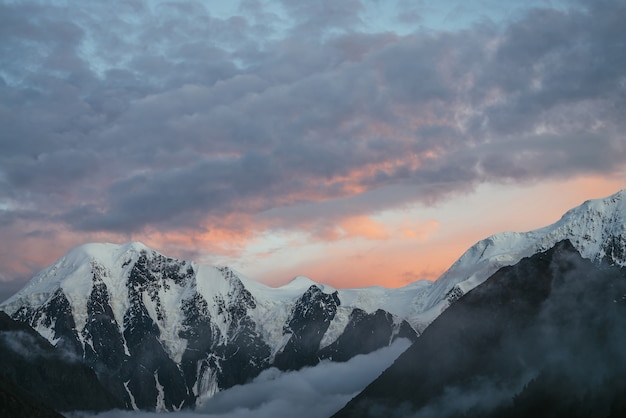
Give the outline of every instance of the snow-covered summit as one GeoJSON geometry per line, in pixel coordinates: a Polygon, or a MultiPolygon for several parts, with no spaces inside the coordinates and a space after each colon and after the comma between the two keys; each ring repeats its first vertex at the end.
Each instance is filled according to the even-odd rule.
{"type": "Polygon", "coordinates": [[[317,286],[321,290],[325,293],[329,294],[334,293],[337,289],[331,286],[319,283],[318,283],[307,277],[303,276],[297,276],[286,284],[280,287],[280,289],[287,290],[296,290],[300,291],[305,290],[309,288],[313,285],[317,286]]]}
{"type": "Polygon", "coordinates": [[[626,265],[626,190],[622,190],[605,198],[590,200],[568,211],[554,224],[538,229],[526,232],[502,232],[483,239],[472,246],[433,284],[424,315],[435,317],[451,302],[481,283],[501,267],[515,264],[523,258],[552,247],[560,241],[569,240],[582,256],[596,262],[605,262],[622,266],[626,265]],[[429,310],[433,315],[426,315],[429,310]]]}
{"type": "MultiPolygon", "coordinates": [[[[4,303],[2,308],[8,311],[24,302],[41,303],[57,289],[62,288],[72,303],[86,300],[91,287],[91,280],[85,280],[90,274],[94,262],[103,267],[103,279],[112,295],[113,300],[124,300],[128,297],[125,282],[130,270],[142,255],[150,259],[155,257],[175,264],[180,271],[189,269],[194,278],[187,286],[210,298],[211,293],[219,292],[223,298],[227,296],[231,285],[224,277],[235,277],[255,299],[259,308],[254,311],[264,320],[277,317],[286,319],[288,308],[277,309],[278,304],[291,304],[311,286],[315,286],[328,295],[337,292],[344,307],[360,307],[370,313],[380,308],[406,319],[420,331],[452,301],[481,283],[500,267],[515,264],[522,258],[547,249],[565,239],[569,239],[583,257],[596,261],[604,260],[620,265],[626,265],[626,190],[622,190],[604,199],[589,200],[565,213],[560,220],[549,226],[526,232],[502,232],[483,239],[472,246],[435,282],[419,281],[400,289],[371,288],[357,289],[337,289],[314,281],[304,276],[297,276],[290,282],[278,288],[273,288],[246,277],[232,269],[198,265],[192,262],[168,258],[138,241],[122,244],[94,243],[81,245],[38,274],[20,291],[4,303]]],[[[264,328],[268,334],[281,333],[279,326],[268,325],[264,328]]]]}
{"type": "Polygon", "coordinates": [[[364,290],[338,290],[300,276],[285,286],[274,288],[245,277],[231,268],[203,265],[168,257],[138,242],[124,244],[94,243],[79,246],[36,275],[17,293],[0,306],[9,315],[30,325],[53,344],[68,348],[97,369],[129,406],[159,410],[170,410],[198,404],[221,389],[243,383],[271,365],[288,369],[314,364],[324,358],[346,358],[388,345],[396,338],[415,338],[417,333],[403,317],[385,307],[398,307],[408,301],[404,292],[398,291],[403,300],[394,300],[395,289],[379,290],[375,297],[364,290]],[[369,343],[364,345],[346,344],[345,330],[371,335],[369,343]]]}
{"type": "Polygon", "coordinates": [[[245,381],[268,367],[298,368],[326,358],[344,358],[386,345],[399,336],[414,338],[453,302],[484,281],[501,267],[515,264],[523,258],[548,249],[567,238],[585,259],[626,266],[626,190],[603,199],[590,200],[566,213],[554,224],[529,232],[504,232],[490,236],[472,246],[435,282],[419,281],[397,289],[378,287],[355,289],[335,289],[302,276],[281,287],[273,288],[248,278],[230,268],[204,265],[168,257],[138,242],[123,244],[87,244],[76,248],[31,279],[24,288],[0,306],[14,318],[27,322],[53,344],[68,346],[108,374],[111,385],[125,401],[141,408],[168,410],[199,403],[219,390],[245,381]],[[153,353],[149,365],[144,358],[146,352],[153,353]],[[123,381],[119,364],[124,364],[123,381]]]}
{"type": "MultiPolygon", "coordinates": [[[[59,287],[78,290],[83,287],[90,287],[92,283],[88,280],[76,279],[88,273],[91,268],[91,263],[95,261],[111,270],[118,272],[123,268],[123,264],[136,261],[142,252],[158,253],[140,242],[131,242],[121,245],[109,243],[89,243],[78,246],[72,249],[64,256],[59,259],[52,265],[46,268],[37,274],[16,294],[3,303],[8,306],[15,300],[25,295],[34,294],[47,294],[59,288],[59,287]]],[[[122,277],[119,275],[111,275],[111,278],[122,277]]]]}

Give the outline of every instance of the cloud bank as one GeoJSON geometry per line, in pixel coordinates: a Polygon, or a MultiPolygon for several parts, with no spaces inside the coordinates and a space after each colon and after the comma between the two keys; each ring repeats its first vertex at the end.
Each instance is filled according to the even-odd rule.
{"type": "MultiPolygon", "coordinates": [[[[624,4],[619,1],[562,1],[559,7],[536,6],[513,10],[507,19],[485,17],[461,26],[432,27],[431,12],[397,2],[375,22],[376,2],[365,1],[304,3],[247,0],[228,7],[192,1],[164,2],[81,2],[80,8],[64,2],[0,2],[0,125],[0,232],[13,244],[0,253],[4,281],[29,272],[41,261],[21,256],[36,238],[75,241],[82,238],[119,240],[132,235],[161,234],[171,240],[184,236],[212,252],[233,253],[264,233],[295,231],[316,238],[332,224],[413,203],[429,203],[486,183],[523,183],[591,174],[608,175],[624,170],[626,98],[624,4]]],[[[452,1],[447,21],[452,22],[464,12],[452,1]]]]}

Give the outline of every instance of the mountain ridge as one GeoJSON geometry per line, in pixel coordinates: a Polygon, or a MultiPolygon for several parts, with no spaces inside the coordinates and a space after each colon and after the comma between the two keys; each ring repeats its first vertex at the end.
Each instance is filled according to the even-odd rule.
{"type": "MultiPolygon", "coordinates": [[[[349,291],[345,302],[336,289],[301,278],[284,287],[272,288],[247,279],[228,267],[213,267],[167,257],[139,243],[121,244],[87,244],[76,248],[37,275],[19,292],[0,306],[13,317],[27,323],[54,345],[62,347],[87,361],[129,408],[171,411],[201,403],[217,391],[246,382],[271,366],[289,370],[315,364],[324,358],[345,359],[386,346],[399,337],[414,339],[418,334],[403,318],[382,310],[374,295],[365,300],[349,291]],[[346,329],[369,327],[376,324],[372,334],[377,335],[367,346],[333,344],[346,329]],[[351,315],[356,308],[364,315],[351,315]],[[369,316],[379,318],[374,323],[369,316]]],[[[381,289],[377,293],[391,299],[393,291],[381,289]]]]}
{"type": "Polygon", "coordinates": [[[85,358],[129,408],[169,411],[200,404],[220,390],[250,380],[269,366],[289,370],[315,364],[322,359],[342,360],[388,345],[396,338],[405,337],[413,340],[454,302],[479,285],[498,270],[567,240],[587,259],[622,266],[626,265],[626,190],[603,199],[589,200],[565,213],[557,223],[535,230],[521,233],[505,232],[488,237],[474,244],[435,282],[417,281],[398,289],[375,287],[356,289],[336,289],[300,275],[281,287],[273,288],[250,279],[227,267],[208,266],[168,257],[138,242],[122,244],[94,243],[79,246],[36,275],[18,292],[0,306],[15,319],[28,323],[50,342],[85,358]]]}
{"type": "Polygon", "coordinates": [[[462,297],[432,323],[411,347],[398,357],[394,364],[369,385],[333,417],[337,418],[395,416],[479,417],[572,416],[606,417],[621,416],[626,412],[623,377],[626,358],[622,349],[626,336],[626,280],[626,269],[606,262],[596,263],[583,257],[567,239],[546,250],[524,258],[514,265],[501,268],[484,282],[462,297]]]}
{"type": "Polygon", "coordinates": [[[595,262],[605,261],[621,266],[626,265],[626,188],[604,198],[587,200],[580,205],[569,210],[555,223],[526,232],[503,232],[495,234],[477,242],[467,250],[434,282],[431,293],[440,297],[429,298],[423,309],[422,317],[423,323],[413,322],[414,326],[421,332],[425,327],[454,301],[477,286],[502,267],[513,265],[523,258],[548,249],[565,239],[569,240],[582,256],[595,262]]]}

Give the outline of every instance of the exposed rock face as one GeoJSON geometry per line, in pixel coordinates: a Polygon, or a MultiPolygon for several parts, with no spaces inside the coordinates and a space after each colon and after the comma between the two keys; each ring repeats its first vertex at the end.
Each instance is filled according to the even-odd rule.
{"type": "Polygon", "coordinates": [[[387,312],[380,309],[374,312],[369,314],[361,309],[355,308],[350,315],[349,322],[345,330],[336,341],[319,351],[320,358],[325,358],[336,361],[346,361],[353,356],[359,354],[365,354],[387,345],[396,338],[407,338],[414,341],[416,336],[412,327],[404,320],[399,324],[394,324],[394,317],[387,312]]]}
{"type": "Polygon", "coordinates": [[[284,333],[289,336],[289,340],[281,352],[275,357],[275,365],[282,370],[294,370],[306,366],[316,365],[319,360],[318,353],[321,341],[335,315],[340,302],[336,292],[329,294],[323,293],[319,287],[312,285],[302,296],[293,307],[290,317],[284,328],[284,333]]]}
{"type": "Polygon", "coordinates": [[[150,410],[171,411],[196,405],[220,390],[249,381],[271,366],[292,370],[317,363],[321,357],[342,360],[389,345],[396,336],[415,338],[417,333],[405,322],[403,332],[399,332],[403,319],[382,310],[371,312],[372,318],[385,318],[381,321],[362,321],[368,314],[362,308],[354,308],[361,320],[352,319],[345,330],[354,335],[355,325],[381,336],[362,345],[346,344],[346,339],[337,340],[344,330],[339,326],[329,328],[341,303],[338,291],[305,280],[285,288],[272,289],[242,278],[229,268],[200,266],[166,257],[138,243],[124,245],[92,244],[78,248],[34,278],[30,284],[2,307],[15,318],[32,326],[52,343],[89,364],[112,394],[127,408],[150,410]],[[324,337],[331,344],[322,350],[321,344],[324,337]]]}

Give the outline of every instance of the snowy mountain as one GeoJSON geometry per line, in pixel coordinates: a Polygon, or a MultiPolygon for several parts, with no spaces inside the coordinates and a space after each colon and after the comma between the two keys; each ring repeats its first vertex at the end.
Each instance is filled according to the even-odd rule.
{"type": "Polygon", "coordinates": [[[581,205],[566,212],[559,221],[543,228],[527,232],[504,232],[493,235],[473,245],[443,274],[433,284],[427,291],[428,297],[424,299],[419,309],[420,313],[411,318],[411,323],[420,332],[453,302],[484,281],[502,267],[514,265],[523,258],[551,248],[560,241],[569,240],[577,251],[585,258],[597,263],[603,261],[620,266],[626,266],[626,190],[622,190],[606,198],[586,201],[581,205]]]}
{"type": "Polygon", "coordinates": [[[11,317],[29,324],[54,345],[71,351],[91,365],[110,390],[130,408],[171,411],[200,404],[220,390],[248,381],[270,366],[290,371],[327,359],[342,361],[387,345],[397,337],[414,339],[452,303],[485,280],[502,267],[515,264],[524,258],[553,247],[558,242],[568,239],[582,256],[594,262],[604,261],[621,266],[626,265],[626,192],[622,191],[608,198],[589,201],[568,212],[555,224],[530,232],[497,234],[475,244],[435,282],[418,281],[399,289],[376,287],[357,289],[334,289],[300,276],[281,288],[271,288],[247,278],[227,267],[212,267],[167,257],[139,243],[123,244],[88,244],[77,248],[37,275],[19,292],[0,306],[11,317]]]}
{"type": "Polygon", "coordinates": [[[606,263],[596,263],[584,258],[567,239],[548,250],[523,259],[514,265],[501,268],[484,282],[470,291],[434,320],[414,344],[398,357],[394,364],[334,416],[338,418],[395,417],[572,417],[626,417],[626,382],[623,377],[626,372],[626,269],[606,263]]]}
{"type": "Polygon", "coordinates": [[[130,408],[171,411],[201,403],[218,391],[248,381],[271,366],[287,370],[315,364],[324,358],[342,360],[386,346],[399,337],[415,339],[417,334],[408,322],[384,307],[407,302],[412,293],[405,289],[382,289],[335,290],[300,276],[282,288],[271,288],[246,278],[226,267],[211,267],[166,257],[140,243],[122,244],[88,244],[77,248],[37,275],[19,292],[2,305],[2,309],[16,319],[29,324],[55,346],[70,351],[91,365],[108,388],[130,408]],[[358,345],[348,339],[356,335],[364,337],[358,345]]]}

